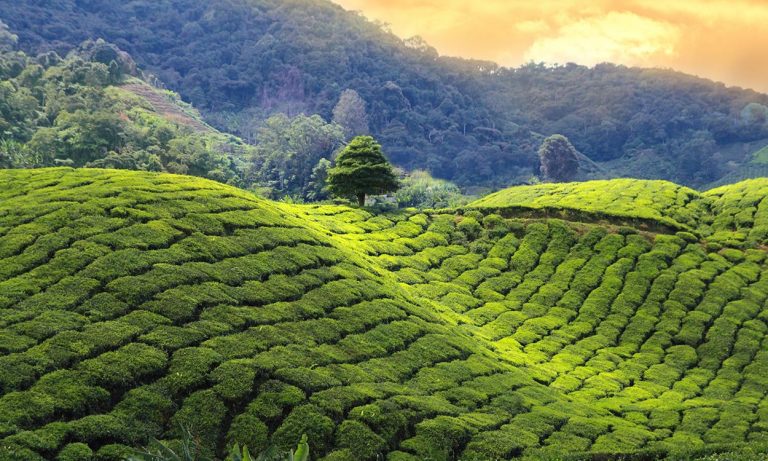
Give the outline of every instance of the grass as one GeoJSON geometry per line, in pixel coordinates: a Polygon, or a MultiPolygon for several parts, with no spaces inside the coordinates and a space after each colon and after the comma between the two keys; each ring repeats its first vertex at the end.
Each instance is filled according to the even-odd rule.
{"type": "Polygon", "coordinates": [[[763,216],[766,181],[754,180],[700,194],[668,183],[638,181],[534,186],[498,193],[463,210],[411,211],[379,215],[343,206],[287,204],[267,201],[240,190],[198,178],[111,170],[50,169],[0,172],[0,410],[0,460],[74,459],[117,460],[155,439],[174,447],[184,436],[179,427],[190,428],[204,455],[223,458],[236,442],[258,452],[270,446],[289,450],[306,432],[314,456],[328,460],[559,459],[658,459],[759,459],[768,441],[768,353],[766,348],[768,287],[763,216]],[[561,219],[526,213],[523,208],[559,207],[584,212],[561,219]],[[639,218],[646,231],[627,226],[639,218]],[[653,233],[647,222],[664,223],[653,233]]]}

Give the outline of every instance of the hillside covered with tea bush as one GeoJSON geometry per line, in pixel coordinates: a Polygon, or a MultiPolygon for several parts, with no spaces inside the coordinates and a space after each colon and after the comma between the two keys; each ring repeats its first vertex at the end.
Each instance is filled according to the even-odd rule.
{"type": "Polygon", "coordinates": [[[0,460],[80,459],[118,460],[153,437],[172,442],[188,427],[209,454],[222,457],[234,441],[258,451],[270,445],[291,448],[306,432],[314,458],[329,460],[387,460],[598,459],[627,455],[639,459],[672,456],[687,460],[722,451],[755,453],[768,448],[768,266],[768,180],[751,180],[702,193],[669,183],[634,180],[531,186],[508,189],[458,209],[382,214],[336,205],[295,205],[265,200],[247,192],[204,179],[160,173],[58,168],[0,172],[0,460]]]}

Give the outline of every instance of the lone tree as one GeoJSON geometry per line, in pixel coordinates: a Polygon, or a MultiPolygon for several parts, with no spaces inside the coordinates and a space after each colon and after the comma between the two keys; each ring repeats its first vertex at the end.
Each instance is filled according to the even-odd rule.
{"type": "Polygon", "coordinates": [[[571,180],[575,177],[579,164],[577,151],[567,138],[563,135],[555,134],[545,139],[540,147],[538,151],[541,167],[541,172],[545,179],[551,180],[557,182],[563,182],[571,180]]]}
{"type": "Polygon", "coordinates": [[[391,166],[384,156],[379,143],[371,136],[358,136],[351,140],[338,156],[334,167],[329,170],[327,180],[330,192],[337,196],[346,197],[356,197],[359,205],[364,206],[366,194],[382,194],[395,191],[399,188],[399,184],[391,166]]]}

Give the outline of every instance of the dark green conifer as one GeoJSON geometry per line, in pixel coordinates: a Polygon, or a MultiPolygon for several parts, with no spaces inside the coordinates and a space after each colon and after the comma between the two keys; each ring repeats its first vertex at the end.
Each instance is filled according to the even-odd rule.
{"type": "Polygon", "coordinates": [[[359,205],[364,206],[366,194],[382,194],[395,191],[400,187],[397,178],[390,164],[384,156],[381,149],[381,145],[371,136],[358,136],[350,141],[337,158],[335,166],[329,170],[328,179],[329,190],[335,195],[343,197],[356,197],[359,205]]]}

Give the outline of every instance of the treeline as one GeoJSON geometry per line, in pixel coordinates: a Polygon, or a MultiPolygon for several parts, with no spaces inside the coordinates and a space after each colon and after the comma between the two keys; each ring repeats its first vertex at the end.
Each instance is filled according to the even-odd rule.
{"type": "Polygon", "coordinates": [[[551,68],[532,64],[518,69],[505,69],[488,62],[441,57],[421,39],[400,40],[384,27],[324,0],[244,0],[200,2],[194,0],[77,2],[70,0],[43,3],[25,0],[3,5],[0,16],[19,36],[22,48],[36,52],[54,50],[62,54],[86,39],[104,38],[130,53],[141,67],[152,72],[203,111],[210,124],[250,141],[256,140],[262,122],[275,113],[319,115],[328,122],[334,118],[334,110],[345,90],[354,89],[365,105],[368,131],[377,138],[394,163],[409,170],[422,169],[463,186],[501,187],[521,182],[540,171],[536,151],[544,137],[557,133],[566,135],[581,153],[605,164],[605,177],[635,175],[669,180],[700,187],[729,173],[745,161],[744,143],[768,138],[768,97],[751,91],[736,89],[671,71],[634,69],[604,64],[591,69],[574,65],[551,68]]]}
{"type": "MultiPolygon", "coordinates": [[[[16,49],[16,37],[4,28],[0,56],[0,168],[34,168],[60,165],[80,167],[95,167],[167,172],[199,176],[255,190],[268,197],[302,202],[330,199],[325,180],[334,157],[351,136],[364,129],[365,114],[360,113],[360,103],[337,104],[334,118],[340,123],[327,121],[318,115],[274,115],[255,127],[251,143],[204,126],[195,110],[182,105],[174,93],[153,88],[142,79],[146,79],[128,54],[101,40],[87,41],[62,58],[54,50],[32,57],[16,49]],[[169,115],[159,111],[142,93],[151,94],[175,111],[169,115]]],[[[407,173],[400,170],[403,187],[395,198],[400,206],[443,207],[464,201],[458,188],[450,183],[432,178],[426,171],[407,173]]],[[[349,98],[360,97],[350,93],[349,98]]]]}
{"type": "Polygon", "coordinates": [[[63,58],[53,51],[32,57],[13,49],[14,36],[6,31],[0,61],[0,168],[29,168],[62,165],[81,167],[100,167],[169,172],[195,175],[233,184],[243,185],[242,165],[250,148],[236,139],[213,132],[201,132],[163,117],[144,99],[116,85],[137,72],[131,57],[103,41],[88,41],[63,58]]]}
{"type": "Polygon", "coordinates": [[[514,122],[542,133],[559,133],[567,136],[579,151],[600,162],[618,161],[634,168],[630,171],[635,176],[645,171],[648,178],[668,179],[684,184],[701,186],[716,180],[729,172],[728,162],[744,163],[750,160],[743,153],[729,154],[727,146],[768,139],[768,96],[753,91],[726,87],[722,84],[668,70],[630,68],[605,63],[591,68],[571,64],[554,68],[531,64],[517,69],[499,69],[494,78],[484,80],[486,87],[485,96],[504,110],[514,122]]]}
{"type": "Polygon", "coordinates": [[[463,88],[474,77],[460,68],[439,63],[436,52],[417,39],[406,43],[361,16],[347,12],[325,0],[297,1],[251,0],[206,3],[193,0],[155,2],[143,1],[127,3],[110,0],[84,3],[69,1],[40,5],[27,1],[8,6],[2,17],[18,35],[25,50],[66,50],[85,39],[100,37],[129,52],[143,68],[151,71],[203,112],[214,126],[253,141],[260,123],[274,113],[319,115],[329,121],[344,89],[354,89],[366,103],[370,132],[378,138],[393,162],[406,169],[425,169],[440,177],[458,180],[467,185],[498,183],[501,187],[517,176],[530,176],[537,146],[525,130],[503,127],[485,104],[477,104],[478,95],[463,88]]]}

